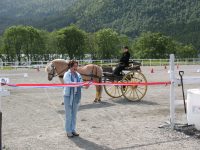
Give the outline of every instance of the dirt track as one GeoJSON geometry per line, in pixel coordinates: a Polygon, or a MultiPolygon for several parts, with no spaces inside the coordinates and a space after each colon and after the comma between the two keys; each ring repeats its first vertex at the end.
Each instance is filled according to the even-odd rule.
{"type": "MultiPolygon", "coordinates": [[[[169,121],[169,86],[149,86],[146,96],[139,102],[131,102],[127,101],[123,98],[113,99],[108,96],[103,92],[102,103],[93,103],[95,95],[95,90],[92,85],[88,90],[83,89],[83,94],[77,120],[77,130],[80,134],[80,137],[69,139],[67,137],[64,130],[64,109],[61,103],[63,98],[62,95],[62,89],[49,89],[45,88],[25,89],[12,88],[8,87],[11,92],[11,96],[7,97],[2,97],[3,127],[3,141],[4,149],[9,150],[48,150],[85,149],[89,150],[116,149],[122,150],[127,149],[146,149],[150,150],[161,149],[188,149],[195,150],[199,149],[200,141],[197,139],[176,131],[169,128],[159,128],[160,125],[164,125],[166,121],[169,121]]],[[[1,74],[27,72],[29,77],[25,78],[18,76],[10,77],[10,83],[50,83],[47,79],[47,74],[42,70],[38,72],[35,70],[19,70],[5,71],[0,71],[1,74]]],[[[142,67],[143,72],[148,81],[169,81],[169,75],[164,67],[153,67],[155,73],[151,73],[152,67],[142,67]]],[[[181,66],[179,70],[185,70],[185,76],[199,76],[200,74],[196,72],[196,69],[200,68],[200,66],[181,66]]],[[[186,117],[184,113],[183,106],[179,106],[176,112],[177,122],[183,124],[187,122],[186,117]]],[[[181,87],[176,88],[177,99],[182,99],[181,87]]],[[[199,88],[199,85],[186,85],[184,89],[193,88],[199,88]]],[[[59,83],[57,78],[52,83],[59,83]]]]}

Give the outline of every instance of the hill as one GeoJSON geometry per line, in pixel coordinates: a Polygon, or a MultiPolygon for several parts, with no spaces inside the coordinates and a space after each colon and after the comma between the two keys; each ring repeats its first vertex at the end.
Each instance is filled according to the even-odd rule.
{"type": "Polygon", "coordinates": [[[200,5],[200,1],[194,0],[195,1],[187,0],[183,1],[165,0],[153,0],[149,1],[145,0],[111,0],[113,1],[107,0],[89,0],[86,2],[76,2],[80,4],[73,10],[77,20],[76,23],[78,25],[82,28],[87,31],[95,31],[101,28],[108,27],[114,28],[118,31],[132,37],[136,37],[142,32],[150,31],[155,32],[161,32],[165,34],[173,37],[177,40],[181,41],[185,43],[191,43],[200,49],[200,44],[198,44],[200,40],[200,5]]]}
{"type": "MultiPolygon", "coordinates": [[[[45,28],[46,23],[48,26],[48,20],[54,21],[53,20],[52,18],[59,18],[64,15],[67,10],[73,5],[76,0],[1,0],[0,3],[0,33],[2,33],[5,28],[12,25],[16,25],[20,24],[25,25],[32,25],[36,27],[45,28]]],[[[66,26],[59,23],[63,21],[61,20],[56,27],[61,27],[66,26]]]]}
{"type": "Polygon", "coordinates": [[[192,43],[196,48],[200,49],[200,2],[196,0],[179,0],[153,0],[149,1],[145,0],[84,0],[28,0],[30,1],[22,0],[1,0],[0,9],[0,33],[8,26],[14,24],[25,24],[32,25],[36,27],[46,29],[50,31],[66,26],[72,23],[77,24],[81,28],[89,32],[94,32],[102,28],[114,28],[119,32],[125,34],[134,38],[140,35],[141,32],[151,31],[154,32],[161,32],[187,44],[192,43]]]}

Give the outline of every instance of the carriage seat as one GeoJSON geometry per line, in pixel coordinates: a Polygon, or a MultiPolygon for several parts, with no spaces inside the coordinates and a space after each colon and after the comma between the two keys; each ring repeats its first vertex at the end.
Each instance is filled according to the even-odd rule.
{"type": "Polygon", "coordinates": [[[108,77],[112,77],[113,75],[113,73],[109,72],[103,72],[103,75],[108,77]]]}
{"type": "Polygon", "coordinates": [[[111,72],[113,72],[113,68],[110,66],[106,66],[102,67],[103,72],[113,73],[111,72]]]}
{"type": "Polygon", "coordinates": [[[120,76],[118,76],[114,74],[113,73],[113,68],[110,66],[108,66],[104,67],[106,66],[102,67],[103,73],[103,75],[111,80],[115,79],[120,80],[121,80],[122,73],[120,76]]]}
{"type": "Polygon", "coordinates": [[[130,61],[129,64],[129,66],[125,67],[124,71],[125,70],[140,70],[141,63],[139,62],[134,61],[130,61]]]}
{"type": "Polygon", "coordinates": [[[102,67],[104,77],[105,76],[113,76],[113,68],[109,66],[104,66],[105,67],[102,67]]]}

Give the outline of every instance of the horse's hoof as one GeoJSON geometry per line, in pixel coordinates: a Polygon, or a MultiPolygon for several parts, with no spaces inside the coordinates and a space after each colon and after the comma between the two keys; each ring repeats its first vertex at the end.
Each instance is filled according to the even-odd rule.
{"type": "Polygon", "coordinates": [[[95,103],[99,101],[97,100],[96,98],[94,101],[95,103]]]}
{"type": "Polygon", "coordinates": [[[101,102],[101,99],[99,99],[98,102],[101,102]]]}
{"type": "Polygon", "coordinates": [[[64,102],[62,102],[61,105],[64,105],[64,102]]]}

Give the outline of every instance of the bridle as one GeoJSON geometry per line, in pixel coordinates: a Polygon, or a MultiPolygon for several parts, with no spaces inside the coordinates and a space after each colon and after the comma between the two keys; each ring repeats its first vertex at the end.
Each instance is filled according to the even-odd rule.
{"type": "Polygon", "coordinates": [[[55,77],[56,69],[53,63],[51,65],[52,70],[48,73],[50,77],[51,76],[52,78],[55,77]]]}
{"type": "Polygon", "coordinates": [[[59,78],[63,78],[63,75],[60,74],[64,73],[68,68],[68,64],[63,70],[61,70],[58,74],[55,66],[52,62],[52,65],[51,63],[52,71],[48,74],[52,76],[52,78],[58,76],[59,78]]]}

